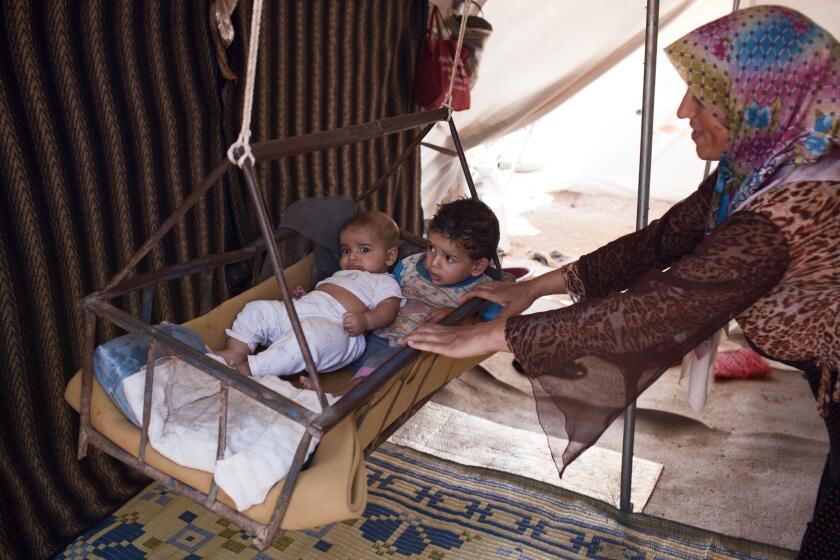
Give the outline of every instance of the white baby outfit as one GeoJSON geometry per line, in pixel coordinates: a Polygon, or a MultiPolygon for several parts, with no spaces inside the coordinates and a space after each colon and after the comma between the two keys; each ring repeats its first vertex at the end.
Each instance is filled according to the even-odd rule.
{"type": "MultiPolygon", "coordinates": [[[[231,328],[226,330],[227,335],[248,345],[250,352],[254,352],[257,346],[268,346],[264,351],[248,356],[248,362],[252,375],[256,377],[293,374],[305,369],[305,362],[283,302],[275,300],[261,300],[248,303],[237,316],[231,328]]],[[[365,348],[365,336],[350,336],[344,329],[342,322],[346,309],[334,298],[325,292],[313,290],[294,302],[297,313],[316,368],[320,373],[337,370],[360,357],[365,348]]],[[[335,284],[348,290],[371,309],[387,298],[396,297],[403,303],[400,287],[392,275],[385,273],[372,273],[356,270],[340,270],[318,284],[335,284]]]]}

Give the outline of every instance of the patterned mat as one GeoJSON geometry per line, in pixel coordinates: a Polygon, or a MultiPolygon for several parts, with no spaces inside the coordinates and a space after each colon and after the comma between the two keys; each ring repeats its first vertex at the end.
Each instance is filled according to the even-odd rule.
{"type": "Polygon", "coordinates": [[[793,552],[724,536],[638,514],[628,518],[607,504],[542,483],[483,469],[462,466],[387,443],[368,459],[369,503],[361,518],[306,531],[284,533],[263,553],[254,548],[247,533],[213,513],[154,483],[73,543],[54,558],[185,559],[277,559],[300,560],[331,559],[354,560],[372,558],[450,560],[535,560],[565,558],[588,558],[606,560],[793,558],[793,552]]]}

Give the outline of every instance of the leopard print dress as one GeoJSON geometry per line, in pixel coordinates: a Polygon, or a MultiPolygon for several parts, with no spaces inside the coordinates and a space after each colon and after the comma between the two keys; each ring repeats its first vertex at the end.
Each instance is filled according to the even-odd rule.
{"type": "MultiPolygon", "coordinates": [[[[751,343],[764,355],[799,366],[805,371],[829,430],[831,453],[821,487],[819,504],[807,531],[832,536],[828,546],[840,547],[840,457],[840,397],[838,377],[840,354],[840,181],[810,181],[783,184],[763,191],[707,236],[706,225],[715,178],[713,174],[693,195],[642,230],[619,239],[565,267],[562,272],[577,304],[563,309],[507,319],[506,341],[532,380],[541,423],[548,434],[569,441],[563,450],[552,450],[561,469],[599,438],[608,425],[675,361],[735,317],[751,343]]],[[[813,542],[826,547],[819,537],[806,536],[803,551],[813,542]]]]}

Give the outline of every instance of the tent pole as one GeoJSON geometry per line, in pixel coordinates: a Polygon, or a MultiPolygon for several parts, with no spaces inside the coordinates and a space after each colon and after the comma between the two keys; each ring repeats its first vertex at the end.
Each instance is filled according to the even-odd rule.
{"type": "MultiPolygon", "coordinates": [[[[451,114],[448,120],[451,136],[453,140],[470,194],[473,199],[480,200],[474,183],[460,138],[451,114]]],[[[499,275],[499,278],[492,278],[495,280],[501,280],[502,269],[498,254],[494,254],[492,261],[499,275]]]]}
{"type": "MultiPolygon", "coordinates": [[[[659,22],[659,0],[648,0],[645,42],[645,55],[641,136],[636,229],[640,230],[646,227],[648,221],[650,177],[652,153],[653,111],[654,107],[658,28],[659,22]]],[[[624,512],[632,512],[631,489],[635,420],[636,405],[635,401],[625,410],[624,421],[624,431],[622,455],[620,510],[624,512]]]]}

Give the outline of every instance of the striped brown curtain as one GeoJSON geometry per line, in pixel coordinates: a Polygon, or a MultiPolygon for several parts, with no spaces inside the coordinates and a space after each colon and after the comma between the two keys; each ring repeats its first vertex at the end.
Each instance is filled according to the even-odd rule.
{"type": "MultiPolygon", "coordinates": [[[[75,460],[78,417],[62,400],[65,383],[81,365],[82,320],[77,306],[82,297],[105,284],[216,163],[239,131],[242,81],[229,82],[221,76],[209,30],[207,3],[163,0],[6,0],[0,3],[0,38],[4,47],[0,67],[0,389],[0,558],[46,558],[136,492],[147,482],[135,472],[92,448],[84,461],[75,460]]],[[[422,0],[409,3],[389,0],[307,1],[266,1],[252,139],[259,140],[348,125],[410,111],[414,59],[423,31],[422,0]]],[[[261,184],[275,220],[290,202],[309,195],[362,192],[411,139],[411,132],[381,140],[274,163],[258,170],[261,184]]],[[[251,241],[257,234],[250,205],[234,177],[209,193],[138,267],[138,273],[220,251],[251,241]]],[[[185,321],[222,299],[222,277],[202,274],[169,283],[156,290],[154,320],[185,321]]],[[[370,205],[390,211],[406,229],[419,229],[419,159],[415,154],[370,205]]],[[[234,14],[238,40],[227,51],[231,66],[244,77],[244,45],[251,6],[245,1],[234,14]]],[[[117,302],[136,315],[142,305],[137,297],[117,302]]],[[[119,333],[103,326],[101,341],[119,333]]]]}
{"type": "MultiPolygon", "coordinates": [[[[261,27],[252,126],[252,142],[297,135],[349,126],[417,110],[412,104],[413,79],[417,49],[423,36],[425,21],[424,2],[364,1],[265,1],[261,27]]],[[[373,184],[412,141],[415,131],[291,158],[261,165],[257,170],[258,180],[275,223],[283,209],[296,200],[317,195],[357,195],[373,184]]],[[[363,202],[365,207],[379,209],[392,215],[404,229],[417,232],[423,227],[420,207],[419,154],[405,162],[385,187],[363,202]]],[[[244,82],[245,59],[250,31],[251,1],[241,0],[234,16],[235,28],[243,31],[228,50],[230,64],[244,82]]],[[[232,142],[239,135],[244,84],[228,82],[223,93],[226,108],[225,128],[232,142]]],[[[253,219],[241,224],[241,237],[251,239],[259,234],[253,219]]],[[[239,216],[250,201],[242,199],[245,189],[232,189],[239,216]]]]}

